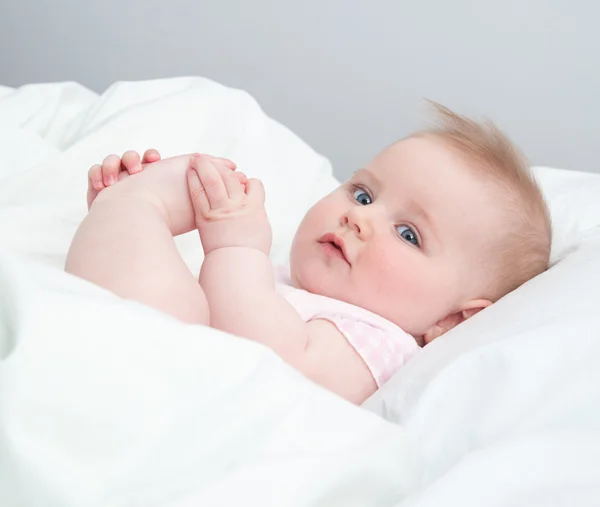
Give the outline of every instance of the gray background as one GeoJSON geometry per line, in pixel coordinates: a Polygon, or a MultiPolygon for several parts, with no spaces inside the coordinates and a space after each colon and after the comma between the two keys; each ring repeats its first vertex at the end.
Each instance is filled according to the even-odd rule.
{"type": "Polygon", "coordinates": [[[107,0],[99,2],[80,0],[2,0],[0,7],[0,83],[14,87],[31,82],[75,80],[101,93],[114,81],[199,74],[231,86],[245,89],[256,97],[268,114],[289,127],[332,161],[337,175],[341,178],[365,162],[382,147],[423,125],[427,118],[424,96],[467,114],[490,117],[524,148],[532,163],[600,172],[600,162],[596,154],[600,129],[600,30],[600,3],[592,0],[428,0],[398,1],[306,0],[302,1],[234,0],[205,1],[189,0],[107,0]]]}

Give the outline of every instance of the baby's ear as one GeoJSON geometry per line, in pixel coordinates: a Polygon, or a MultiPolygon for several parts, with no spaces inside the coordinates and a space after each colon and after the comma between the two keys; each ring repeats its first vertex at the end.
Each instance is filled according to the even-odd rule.
{"type": "Polygon", "coordinates": [[[492,304],[491,301],[483,299],[470,300],[462,306],[462,309],[450,314],[439,321],[426,332],[423,336],[423,341],[427,344],[445,333],[474,315],[492,304]]]}

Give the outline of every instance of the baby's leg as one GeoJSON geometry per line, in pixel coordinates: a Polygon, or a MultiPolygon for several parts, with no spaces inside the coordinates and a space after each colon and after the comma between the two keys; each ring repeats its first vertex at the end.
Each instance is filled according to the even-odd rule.
{"type": "Polygon", "coordinates": [[[138,199],[135,193],[119,195],[127,185],[121,184],[103,191],[80,226],[74,238],[67,258],[66,271],[86,279],[111,291],[122,297],[135,300],[169,314],[185,322],[208,325],[210,321],[208,303],[203,290],[187,267],[176,248],[171,232],[159,207],[144,199],[138,199]]]}

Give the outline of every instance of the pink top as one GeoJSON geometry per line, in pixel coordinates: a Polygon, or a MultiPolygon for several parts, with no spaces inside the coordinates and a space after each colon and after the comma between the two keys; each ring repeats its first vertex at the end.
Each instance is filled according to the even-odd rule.
{"type": "Polygon", "coordinates": [[[361,357],[370,371],[378,387],[384,384],[420,348],[413,337],[393,323],[382,317],[360,307],[345,302],[292,287],[288,267],[278,267],[275,271],[277,290],[296,310],[305,322],[317,319],[323,319],[331,322],[344,336],[361,357]]]}

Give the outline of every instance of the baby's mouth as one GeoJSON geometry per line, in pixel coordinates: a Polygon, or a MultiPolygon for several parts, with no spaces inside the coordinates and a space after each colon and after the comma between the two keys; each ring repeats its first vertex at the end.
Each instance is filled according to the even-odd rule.
{"type": "Polygon", "coordinates": [[[321,237],[318,241],[323,247],[328,254],[343,259],[346,263],[350,264],[345,249],[344,240],[332,233],[327,233],[321,237]]]}

